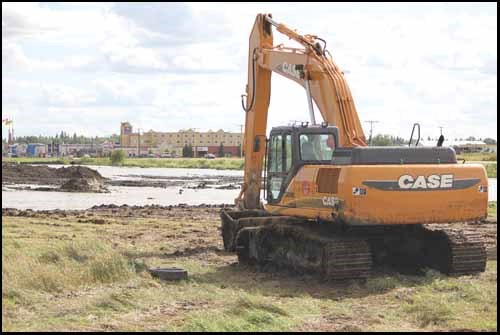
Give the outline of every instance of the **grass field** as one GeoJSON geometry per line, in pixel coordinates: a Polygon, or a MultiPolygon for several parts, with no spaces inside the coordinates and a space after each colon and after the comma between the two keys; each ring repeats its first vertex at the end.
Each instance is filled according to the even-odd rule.
{"type": "MultiPolygon", "coordinates": [[[[211,169],[230,170],[242,170],[244,162],[242,158],[217,158],[213,159],[197,158],[126,158],[121,166],[134,167],[142,167],[147,168],[151,167],[158,168],[199,168],[203,169],[207,168],[211,169]]],[[[23,157],[21,158],[3,158],[2,161],[9,162],[16,162],[30,164],[70,164],[72,161],[77,164],[88,165],[102,165],[106,166],[111,165],[110,159],[105,157],[101,158],[79,158],[71,159],[66,157],[64,158],[31,158],[23,157]]]]}
{"type": "Polygon", "coordinates": [[[93,214],[71,214],[55,217],[2,217],[2,331],[180,331],[288,331],[370,331],[497,330],[497,262],[489,260],[486,272],[479,275],[450,278],[430,270],[423,276],[410,276],[391,273],[378,273],[365,282],[329,283],[310,276],[292,276],[286,273],[258,272],[253,268],[237,265],[235,254],[223,252],[217,215],[211,215],[208,220],[193,213],[192,217],[183,219],[154,217],[98,217],[93,214]],[[144,269],[148,267],[176,266],[189,270],[189,280],[180,282],[163,282],[153,278],[144,269]]]}
{"type": "Polygon", "coordinates": [[[463,153],[457,155],[457,159],[464,159],[467,161],[497,161],[497,154],[495,153],[463,153]]]}
{"type": "Polygon", "coordinates": [[[490,201],[488,204],[488,215],[491,216],[496,217],[497,215],[497,201],[490,201]]]}
{"type": "Polygon", "coordinates": [[[497,176],[497,164],[495,163],[486,163],[488,164],[484,164],[487,172],[488,177],[491,178],[496,178],[497,176]]]}

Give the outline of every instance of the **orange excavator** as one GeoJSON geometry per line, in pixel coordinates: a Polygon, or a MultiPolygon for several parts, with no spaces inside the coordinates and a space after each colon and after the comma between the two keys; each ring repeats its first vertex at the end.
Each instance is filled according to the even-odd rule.
{"type": "MultiPolygon", "coordinates": [[[[241,102],[246,114],[244,146],[245,159],[244,182],[235,208],[221,211],[223,241],[226,250],[237,251],[239,262],[262,265],[269,264],[302,272],[317,273],[328,279],[355,279],[368,277],[375,265],[381,264],[412,271],[429,267],[451,275],[470,274],[485,271],[486,251],[481,235],[472,231],[430,228],[424,224],[458,222],[484,219],[487,215],[488,181],[484,166],[477,164],[458,164],[454,150],[439,143],[434,147],[416,147],[411,138],[408,147],[368,147],[349,87],[342,72],[332,59],[324,40],[314,35],[302,35],[273,19],[270,14],[258,14],[249,40],[248,83],[241,102]],[[272,72],[280,74],[305,88],[311,122],[273,128],[266,138],[272,72]],[[273,44],[273,28],[300,44],[300,49],[273,44]],[[313,100],[324,120],[318,124],[315,119],[313,100]]],[[[415,124],[418,134],[417,144],[420,137],[420,126],[415,124]]]]}

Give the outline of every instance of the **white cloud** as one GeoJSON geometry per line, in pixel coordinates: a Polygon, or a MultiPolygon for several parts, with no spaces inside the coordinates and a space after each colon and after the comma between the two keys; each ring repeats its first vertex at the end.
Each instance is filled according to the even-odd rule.
{"type": "MultiPolygon", "coordinates": [[[[91,129],[102,134],[116,131],[118,123],[126,119],[145,128],[168,130],[190,127],[231,128],[244,121],[239,98],[246,84],[248,35],[258,12],[270,12],[277,21],[283,22],[302,33],[316,34],[326,40],[336,62],[346,73],[361,120],[375,119],[382,122],[375,126],[375,131],[408,137],[413,122],[421,122],[426,135],[435,136],[440,131],[436,126],[443,125],[447,131],[479,137],[495,137],[497,97],[496,7],[484,5],[401,5],[360,6],[348,4],[196,4],[107,4],[103,5],[39,4],[18,5],[2,3],[2,61],[3,67],[2,82],[21,83],[36,82],[19,91],[15,84],[2,90],[2,105],[16,110],[15,117],[20,119],[17,133],[28,132],[28,116],[44,115],[57,124],[40,128],[46,130],[71,125],[71,121],[57,118],[55,113],[78,114],[78,120],[93,125],[91,129]]],[[[268,126],[279,125],[295,119],[308,120],[304,89],[274,74],[268,126]]],[[[289,40],[275,33],[275,42],[289,44],[289,40]]]]}

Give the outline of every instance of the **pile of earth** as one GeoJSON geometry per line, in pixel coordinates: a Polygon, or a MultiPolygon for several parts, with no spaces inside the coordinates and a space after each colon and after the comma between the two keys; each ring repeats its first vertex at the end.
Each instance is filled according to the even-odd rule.
{"type": "Polygon", "coordinates": [[[105,187],[103,183],[94,178],[85,179],[83,178],[71,178],[65,183],[60,187],[60,190],[66,192],[81,192],[104,193],[109,193],[109,190],[105,187]]]}
{"type": "Polygon", "coordinates": [[[31,165],[2,162],[2,184],[25,184],[48,185],[53,185],[60,186],[60,188],[49,188],[45,187],[37,188],[33,190],[49,191],[80,192],[109,192],[103,184],[107,179],[103,177],[96,171],[87,167],[79,166],[74,166],[57,168],[53,168],[43,165],[31,165]]]}

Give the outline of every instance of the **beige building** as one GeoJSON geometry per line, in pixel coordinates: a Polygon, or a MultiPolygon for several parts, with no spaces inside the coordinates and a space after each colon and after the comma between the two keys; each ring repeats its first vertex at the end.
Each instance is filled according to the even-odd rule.
{"type": "Polygon", "coordinates": [[[141,155],[145,151],[159,154],[167,152],[182,156],[182,148],[186,145],[192,146],[195,152],[195,156],[200,157],[207,153],[218,153],[219,146],[223,142],[224,151],[227,156],[236,156],[241,148],[242,134],[238,133],[225,132],[221,129],[217,131],[197,132],[192,129],[182,130],[175,132],[158,132],[151,130],[144,132],[133,132],[133,126],[128,122],[121,122],[120,143],[122,148],[126,149],[132,156],[134,147],[138,153],[139,143],[141,155]]]}

